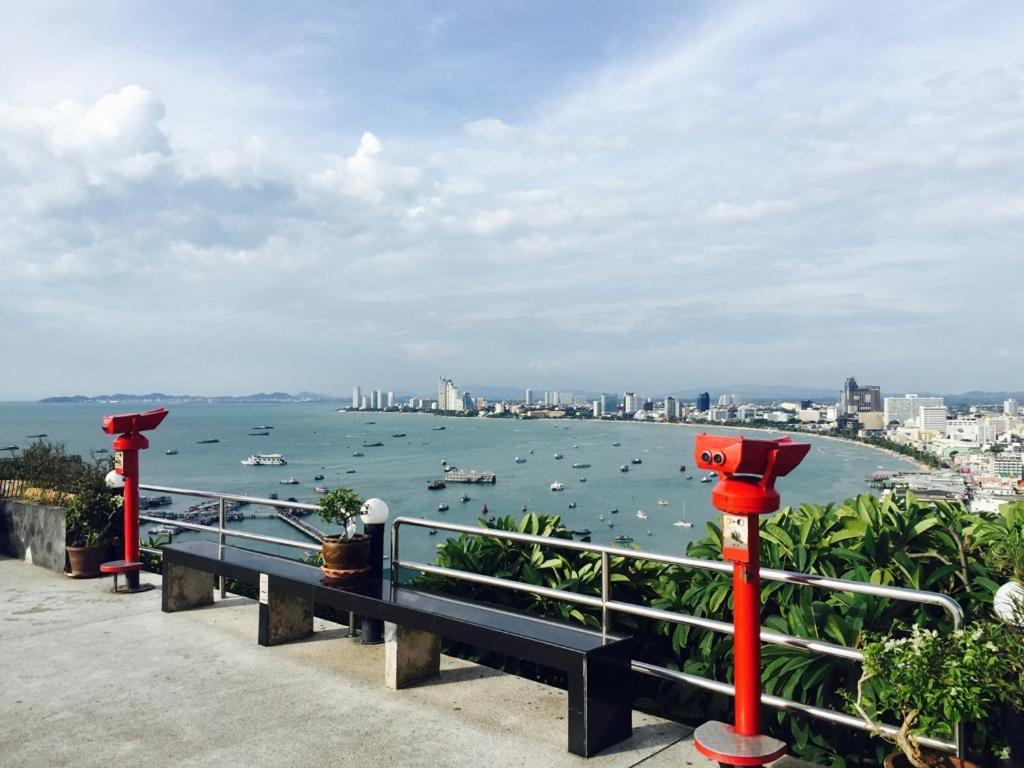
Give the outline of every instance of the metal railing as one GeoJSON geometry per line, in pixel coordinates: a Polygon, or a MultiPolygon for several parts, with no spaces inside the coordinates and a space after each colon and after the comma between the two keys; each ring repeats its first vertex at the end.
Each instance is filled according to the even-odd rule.
{"type": "MultiPolygon", "coordinates": [[[[730,563],[680,556],[675,556],[536,535],[412,518],[398,517],[392,523],[391,554],[391,581],[396,586],[401,568],[540,596],[601,610],[602,636],[606,637],[611,627],[611,614],[616,613],[686,625],[724,634],[733,634],[732,623],[613,600],[610,565],[612,556],[729,574],[733,571],[730,563]],[[601,593],[598,597],[429,564],[402,560],[399,556],[400,529],[403,525],[441,530],[563,549],[599,554],[601,559],[601,593]]],[[[955,630],[963,624],[964,612],[957,601],[940,593],[879,585],[762,567],[760,579],[836,591],[863,594],[942,608],[949,616],[955,630]]],[[[763,693],[760,701],[766,706],[819,719],[858,730],[873,732],[874,728],[860,718],[845,713],[763,693]]],[[[863,654],[855,648],[763,629],[761,641],[858,662],[863,661],[863,654]]],[[[631,669],[644,675],[688,684],[720,694],[735,696],[735,687],[730,684],[635,660],[631,669]]],[[[963,736],[961,723],[954,725],[954,741],[922,736],[919,741],[925,746],[963,756],[963,736]]],[[[878,730],[893,737],[900,730],[895,726],[883,723],[878,730]]]]}

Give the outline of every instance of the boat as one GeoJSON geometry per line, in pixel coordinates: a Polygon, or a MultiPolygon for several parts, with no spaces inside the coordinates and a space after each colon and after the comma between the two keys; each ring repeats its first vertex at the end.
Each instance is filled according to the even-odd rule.
{"type": "Polygon", "coordinates": [[[710,480],[713,480],[717,478],[717,473],[712,471],[712,472],[707,473],[706,478],[710,480]]]}
{"type": "Polygon", "coordinates": [[[165,525],[159,525],[149,529],[148,533],[151,535],[173,535],[182,531],[183,529],[177,526],[165,525]]]}
{"type": "Polygon", "coordinates": [[[619,468],[620,472],[628,472],[629,470],[629,466],[625,464],[619,466],[621,467],[619,468]]]}
{"type": "Polygon", "coordinates": [[[27,438],[34,439],[39,439],[44,438],[48,436],[46,433],[40,433],[36,434],[26,435],[27,438]]]}
{"type": "Polygon", "coordinates": [[[517,456],[514,458],[515,463],[519,464],[526,463],[527,459],[523,457],[517,456]]]}
{"type": "Polygon", "coordinates": [[[279,480],[279,484],[284,485],[296,485],[300,483],[295,477],[291,477],[287,479],[283,479],[279,480]]]}
{"type": "Polygon", "coordinates": [[[406,437],[406,433],[398,432],[400,433],[395,433],[391,436],[394,438],[401,438],[406,437]]]}
{"type": "Polygon", "coordinates": [[[677,527],[692,528],[694,523],[688,521],[684,521],[680,520],[672,524],[677,527]]]}
{"type": "Polygon", "coordinates": [[[647,519],[648,515],[641,510],[637,510],[636,515],[637,518],[642,520],[647,519]]]}
{"type": "Polygon", "coordinates": [[[109,453],[109,449],[103,448],[99,448],[101,449],[96,449],[94,452],[97,454],[105,454],[109,453]]]}
{"type": "Polygon", "coordinates": [[[571,501],[568,508],[573,509],[577,508],[577,504],[575,501],[571,501]]]}
{"type": "Polygon", "coordinates": [[[434,432],[435,431],[443,431],[447,428],[444,425],[432,428],[434,432]]]}
{"type": "Polygon", "coordinates": [[[314,486],[314,491],[321,494],[325,494],[329,492],[330,489],[326,487],[321,485],[316,485],[318,486],[314,486]]]}
{"type": "Polygon", "coordinates": [[[177,455],[179,452],[175,449],[169,449],[165,451],[165,455],[177,455]]]}
{"type": "Polygon", "coordinates": [[[351,469],[348,470],[346,470],[346,474],[355,474],[357,470],[351,469]]]}
{"type": "Polygon", "coordinates": [[[250,455],[247,459],[242,460],[241,464],[245,466],[280,466],[288,464],[281,453],[268,454],[258,453],[250,455]]]}
{"type": "Polygon", "coordinates": [[[470,501],[471,497],[467,494],[463,493],[460,498],[461,503],[466,503],[470,501]]]}
{"type": "Polygon", "coordinates": [[[590,536],[592,533],[591,529],[585,528],[584,529],[580,529],[573,532],[576,536],[590,536]]]}
{"type": "Polygon", "coordinates": [[[261,431],[257,432],[252,432],[248,433],[248,436],[266,436],[270,435],[270,432],[266,431],[261,431]]]}
{"type": "Polygon", "coordinates": [[[271,425],[257,425],[255,426],[249,427],[254,430],[269,430],[275,428],[271,425]]]}
{"type": "Polygon", "coordinates": [[[374,421],[368,421],[364,423],[368,425],[373,425],[377,423],[374,421]]]}
{"type": "Polygon", "coordinates": [[[554,459],[559,460],[563,459],[564,458],[563,454],[559,453],[555,453],[554,455],[554,459]]]}
{"type": "Polygon", "coordinates": [[[314,481],[318,481],[326,479],[324,478],[326,477],[322,474],[318,474],[313,477],[314,481]]]}
{"type": "Polygon", "coordinates": [[[681,472],[685,472],[686,470],[686,466],[685,464],[681,464],[679,467],[679,471],[681,472]]]}
{"type": "Polygon", "coordinates": [[[438,505],[438,511],[444,512],[445,511],[449,510],[449,505],[446,503],[442,503],[438,505]]]}
{"type": "Polygon", "coordinates": [[[592,464],[584,462],[577,462],[572,465],[573,468],[590,468],[592,464]]]}
{"type": "Polygon", "coordinates": [[[610,509],[610,514],[618,514],[619,512],[620,511],[616,508],[611,510],[610,509]]]}
{"type": "MultiPolygon", "coordinates": [[[[438,533],[437,529],[429,529],[428,533],[432,536],[437,534],[438,533]]],[[[437,545],[440,546],[442,545],[437,545]]]]}
{"type": "Polygon", "coordinates": [[[556,481],[551,483],[550,488],[551,491],[561,491],[565,488],[561,482],[556,481]]]}
{"type": "Polygon", "coordinates": [[[582,476],[579,478],[579,482],[587,482],[587,478],[582,476]]]}
{"type": "Polygon", "coordinates": [[[197,444],[213,444],[218,443],[221,441],[215,437],[211,439],[206,439],[197,441],[197,444]]]}
{"type": "Polygon", "coordinates": [[[366,455],[362,452],[358,451],[352,453],[353,458],[354,457],[363,457],[366,455]]]}
{"type": "Polygon", "coordinates": [[[615,544],[624,545],[628,544],[633,543],[634,539],[632,537],[625,535],[618,535],[613,538],[612,541],[615,544]]]}
{"type": "Polygon", "coordinates": [[[692,475],[688,475],[686,478],[686,480],[692,480],[693,478],[693,476],[692,475]]]}
{"type": "Polygon", "coordinates": [[[669,501],[665,499],[658,499],[656,503],[659,506],[665,507],[669,506],[669,501]]]}
{"type": "Polygon", "coordinates": [[[380,447],[384,445],[383,443],[379,441],[374,441],[376,442],[364,443],[363,442],[363,447],[380,447]]]}
{"type": "Polygon", "coordinates": [[[701,478],[700,482],[703,483],[709,483],[711,482],[711,478],[706,476],[701,478]]]}
{"type": "Polygon", "coordinates": [[[619,447],[621,446],[621,442],[615,441],[616,442],[612,442],[612,446],[615,447],[619,447]]]}
{"type": "Polygon", "coordinates": [[[615,525],[615,523],[611,521],[610,521],[607,523],[609,528],[613,528],[615,525]]]}
{"type": "Polygon", "coordinates": [[[443,480],[432,480],[427,483],[427,490],[435,490],[442,489],[446,487],[446,482],[443,480]]]}
{"type": "Polygon", "coordinates": [[[639,465],[642,464],[642,460],[638,457],[633,457],[635,458],[631,459],[631,463],[635,465],[639,465]]]}
{"type": "Polygon", "coordinates": [[[276,500],[279,498],[277,493],[276,492],[274,493],[270,493],[268,497],[268,498],[272,500],[276,500]]]}
{"type": "Polygon", "coordinates": [[[597,518],[598,520],[603,521],[605,520],[605,518],[603,514],[599,514],[597,518]]]}

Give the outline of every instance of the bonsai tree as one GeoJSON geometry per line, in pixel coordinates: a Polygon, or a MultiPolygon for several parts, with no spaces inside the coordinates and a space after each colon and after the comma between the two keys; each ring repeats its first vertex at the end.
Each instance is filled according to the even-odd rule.
{"type": "Polygon", "coordinates": [[[910,765],[919,768],[944,764],[922,751],[920,739],[923,735],[951,737],[955,721],[978,722],[995,721],[1003,704],[1024,702],[1024,644],[1020,633],[998,622],[982,621],[944,635],[914,625],[907,637],[880,637],[864,645],[863,673],[858,683],[854,709],[872,728],[875,734],[896,744],[910,765]],[[897,734],[889,735],[881,731],[882,715],[887,712],[895,713],[901,720],[897,734]]]}
{"type": "Polygon", "coordinates": [[[95,547],[107,545],[118,538],[118,524],[120,520],[121,502],[120,497],[107,491],[89,487],[81,489],[70,498],[65,507],[66,547],[95,547]]]}
{"type": "Polygon", "coordinates": [[[335,538],[342,539],[348,539],[353,537],[357,531],[354,519],[362,514],[361,508],[364,502],[353,489],[345,488],[337,488],[322,496],[317,501],[319,517],[328,523],[342,526],[342,532],[335,538]]]}

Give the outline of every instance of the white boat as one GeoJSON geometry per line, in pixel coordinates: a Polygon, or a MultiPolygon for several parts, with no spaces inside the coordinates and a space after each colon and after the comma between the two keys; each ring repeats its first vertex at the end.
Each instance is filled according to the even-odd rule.
{"type": "Polygon", "coordinates": [[[665,499],[658,499],[656,503],[659,506],[665,507],[669,506],[669,501],[665,499]]]}
{"type": "Polygon", "coordinates": [[[591,464],[590,463],[582,462],[577,462],[572,465],[574,469],[575,468],[590,468],[591,464]]]}
{"type": "Polygon", "coordinates": [[[563,459],[564,458],[563,454],[559,453],[555,453],[554,455],[554,459],[559,460],[563,459]]]}
{"type": "Polygon", "coordinates": [[[694,523],[688,521],[684,521],[680,520],[672,524],[677,527],[692,528],[694,523]]]}
{"type": "Polygon", "coordinates": [[[296,485],[300,482],[294,477],[289,477],[291,478],[279,480],[279,484],[284,485],[296,485]]]}
{"type": "Polygon", "coordinates": [[[550,491],[561,491],[565,488],[561,482],[556,481],[550,484],[550,491]]]}
{"type": "Polygon", "coordinates": [[[149,534],[154,535],[174,535],[183,529],[175,526],[165,525],[159,525],[149,529],[149,534]]]}
{"type": "Polygon", "coordinates": [[[282,454],[278,453],[268,454],[259,453],[250,455],[247,459],[242,460],[241,464],[247,466],[279,466],[287,464],[282,454]]]}
{"type": "Polygon", "coordinates": [[[321,485],[316,485],[318,486],[314,486],[314,491],[321,494],[325,494],[329,492],[329,488],[321,485]]]}
{"type": "Polygon", "coordinates": [[[704,476],[706,477],[701,478],[700,482],[705,483],[709,483],[713,480],[712,479],[711,477],[704,476]]]}
{"type": "Polygon", "coordinates": [[[517,456],[515,458],[515,463],[519,464],[526,463],[527,459],[523,457],[517,456]]]}
{"type": "Polygon", "coordinates": [[[625,464],[624,464],[619,467],[620,472],[628,472],[629,470],[629,466],[625,464]]]}
{"type": "Polygon", "coordinates": [[[647,519],[648,515],[641,510],[637,510],[636,515],[637,519],[647,519]]]}

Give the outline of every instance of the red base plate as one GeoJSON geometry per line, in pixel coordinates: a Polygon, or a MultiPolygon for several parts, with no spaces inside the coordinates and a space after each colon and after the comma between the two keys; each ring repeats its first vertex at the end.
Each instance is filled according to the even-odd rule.
{"type": "Polygon", "coordinates": [[[133,572],[141,570],[143,565],[141,562],[136,562],[121,560],[107,561],[99,566],[102,573],[111,573],[115,574],[133,572]]]}
{"type": "Polygon", "coordinates": [[[765,763],[779,758],[788,751],[784,742],[765,735],[747,736],[736,733],[734,726],[716,721],[710,721],[697,728],[694,732],[695,745],[700,753],[709,758],[719,762],[737,766],[761,766],[765,763]]]}

